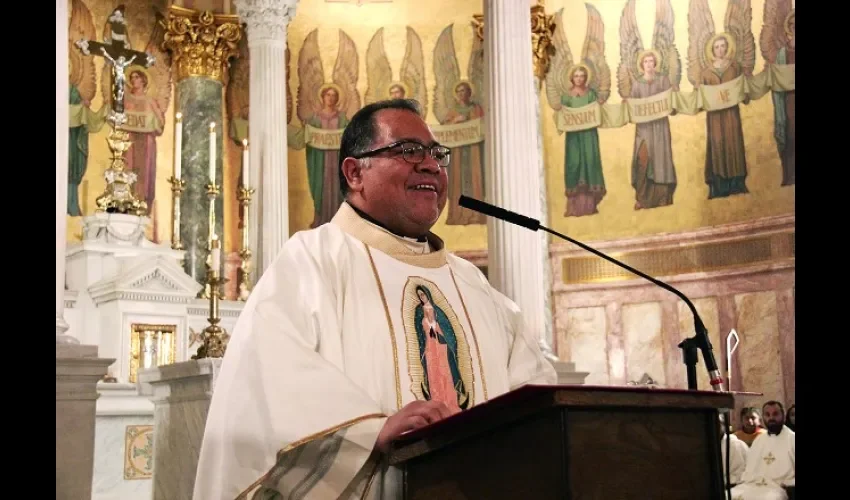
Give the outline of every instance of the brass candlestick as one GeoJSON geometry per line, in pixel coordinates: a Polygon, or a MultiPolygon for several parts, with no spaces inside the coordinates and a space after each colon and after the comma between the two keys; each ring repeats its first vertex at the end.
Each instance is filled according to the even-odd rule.
{"type": "Polygon", "coordinates": [[[208,320],[209,324],[202,332],[203,342],[191,359],[220,358],[224,356],[226,348],[226,343],[229,336],[225,329],[218,325],[221,320],[219,308],[219,296],[221,287],[227,280],[219,275],[220,255],[220,241],[214,236],[210,243],[210,254],[207,260],[207,286],[210,291],[209,296],[210,304],[208,320]]]}
{"type": "Polygon", "coordinates": [[[237,193],[237,199],[243,208],[242,237],[242,246],[239,252],[241,259],[239,274],[238,296],[238,300],[245,301],[249,298],[251,288],[250,284],[251,264],[252,253],[249,248],[250,244],[250,207],[252,196],[255,190],[246,186],[241,186],[237,193]]]}
{"type": "MultiPolygon", "coordinates": [[[[213,243],[213,235],[215,232],[215,200],[220,191],[217,185],[211,183],[206,185],[207,194],[209,201],[208,220],[210,236],[208,242],[209,247],[211,250],[213,243]]],[[[210,299],[211,286],[208,280],[198,297],[204,299],[210,299]]],[[[218,275],[219,269],[216,269],[216,275],[218,275]]],[[[220,289],[218,293],[222,293],[220,289]]]]}
{"type": "Polygon", "coordinates": [[[184,247],[180,238],[180,222],[181,214],[180,203],[181,195],[185,188],[186,181],[173,176],[168,179],[168,181],[171,185],[172,195],[172,237],[171,248],[175,250],[182,250],[184,247]]]}

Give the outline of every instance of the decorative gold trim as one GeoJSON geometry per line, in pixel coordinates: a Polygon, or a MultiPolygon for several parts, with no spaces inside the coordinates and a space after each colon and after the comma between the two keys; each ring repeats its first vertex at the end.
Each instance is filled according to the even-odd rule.
{"type": "Polygon", "coordinates": [[[397,399],[397,409],[400,410],[402,406],[402,399],[400,385],[400,373],[396,337],[396,333],[393,326],[384,290],[375,264],[369,246],[364,244],[376,282],[381,299],[384,307],[385,315],[391,339],[393,359],[395,371],[395,376],[397,399]]]}
{"type": "Polygon", "coordinates": [[[383,418],[387,415],[380,413],[374,413],[360,416],[337,425],[328,429],[312,434],[294,442],[281,449],[277,454],[275,464],[271,466],[269,470],[238,495],[235,500],[247,500],[247,495],[264,481],[267,479],[277,465],[282,455],[296,448],[313,440],[325,437],[338,431],[344,428],[350,427],[363,421],[375,418],[383,418]]]}
{"type": "Polygon", "coordinates": [[[176,355],[176,339],[177,325],[131,324],[131,336],[129,372],[128,379],[130,383],[136,383],[138,370],[163,365],[174,364],[176,355]],[[150,334],[156,344],[156,358],[151,360],[151,364],[142,363],[142,336],[147,337],[150,334]]]}
{"type": "Polygon", "coordinates": [[[238,16],[214,14],[210,11],[197,11],[172,5],[169,9],[167,20],[160,21],[166,32],[161,45],[164,50],[171,52],[175,78],[177,82],[192,76],[207,77],[224,83],[225,75],[230,65],[230,58],[238,55],[237,45],[242,36],[242,28],[238,16]]]}
{"type": "MultiPolygon", "coordinates": [[[[476,350],[476,356],[478,360],[485,402],[489,400],[486,384],[485,372],[476,333],[460,289],[457,283],[453,270],[450,265],[449,270],[450,274],[461,302],[462,307],[470,328],[470,332],[473,338],[476,350]]],[[[473,379],[474,377],[474,369],[473,371],[473,379]]]]}
{"type": "MultiPolygon", "coordinates": [[[[708,272],[735,268],[795,258],[795,232],[786,232],[772,234],[728,241],[703,243],[659,249],[643,250],[608,254],[649,275],[658,277],[699,272],[708,272]]],[[[582,256],[562,258],[562,279],[564,284],[578,284],[597,283],[636,279],[642,279],[596,256],[582,256]]]]}

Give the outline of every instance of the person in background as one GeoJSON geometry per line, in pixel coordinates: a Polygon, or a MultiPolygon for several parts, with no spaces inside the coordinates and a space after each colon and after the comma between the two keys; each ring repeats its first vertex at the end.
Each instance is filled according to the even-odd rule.
{"type": "Polygon", "coordinates": [[[746,467],[741,483],[731,489],[732,498],[736,500],[794,500],[796,480],[795,467],[795,433],[785,425],[785,412],[782,404],[777,401],[768,401],[762,408],[767,432],[758,435],[749,449],[746,467]]]}
{"type": "MultiPolygon", "coordinates": [[[[741,482],[746,466],[749,447],[734,434],[729,434],[729,449],[730,453],[729,466],[729,482],[733,487],[741,482]]],[[[726,471],[727,437],[723,417],[721,416],[720,421],[721,443],[721,447],[723,479],[725,485],[727,478],[726,471]]]]}
{"type": "Polygon", "coordinates": [[[760,435],[766,432],[762,425],[762,420],[760,410],[754,407],[747,407],[742,409],[740,414],[743,427],[733,434],[749,446],[752,446],[753,441],[760,435]]]}

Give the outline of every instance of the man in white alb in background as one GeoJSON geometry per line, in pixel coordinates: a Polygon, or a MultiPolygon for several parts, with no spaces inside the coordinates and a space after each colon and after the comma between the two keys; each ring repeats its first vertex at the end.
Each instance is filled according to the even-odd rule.
{"type": "MultiPolygon", "coordinates": [[[[733,433],[729,433],[729,439],[730,456],[729,463],[729,482],[733,487],[741,482],[746,466],[749,447],[733,433]]],[[[726,484],[727,475],[726,474],[727,438],[726,433],[727,427],[724,423],[722,415],[720,418],[721,447],[723,478],[724,484],[726,484]]]]}
{"type": "Polygon", "coordinates": [[[355,114],[341,137],[339,184],[345,200],[330,223],[294,234],[257,284],[235,326],[211,402],[195,483],[194,500],[298,498],[401,498],[401,473],[385,461],[390,443],[403,432],[419,428],[529,383],[556,384],[556,372],[538,348],[539,333],[526,330],[518,306],[494,289],[474,265],[447,252],[441,239],[430,231],[446,204],[450,150],[438,144],[414,101],[399,99],[369,104],[355,114]]]}
{"type": "Polygon", "coordinates": [[[789,498],[785,487],[795,487],[795,433],[784,425],[785,415],[783,405],[775,400],[763,404],[762,413],[767,432],[757,437],[750,448],[746,467],[741,484],[732,489],[733,500],[785,500],[789,498]]]}

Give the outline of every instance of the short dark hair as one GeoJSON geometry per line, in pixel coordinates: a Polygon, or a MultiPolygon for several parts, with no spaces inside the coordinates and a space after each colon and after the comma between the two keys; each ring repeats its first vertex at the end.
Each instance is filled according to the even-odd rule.
{"type": "Polygon", "coordinates": [[[355,113],[344,130],[341,139],[338,170],[340,191],[344,199],[348,192],[347,180],[342,169],[343,162],[346,158],[366,152],[373,142],[376,131],[375,114],[383,109],[394,109],[407,110],[421,116],[421,108],[419,102],[413,99],[392,99],[379,101],[366,105],[355,113]]]}
{"type": "Polygon", "coordinates": [[[763,404],[762,408],[762,412],[768,406],[777,406],[780,410],[780,412],[784,415],[785,411],[784,406],[781,402],[773,400],[770,400],[763,404]]]}

